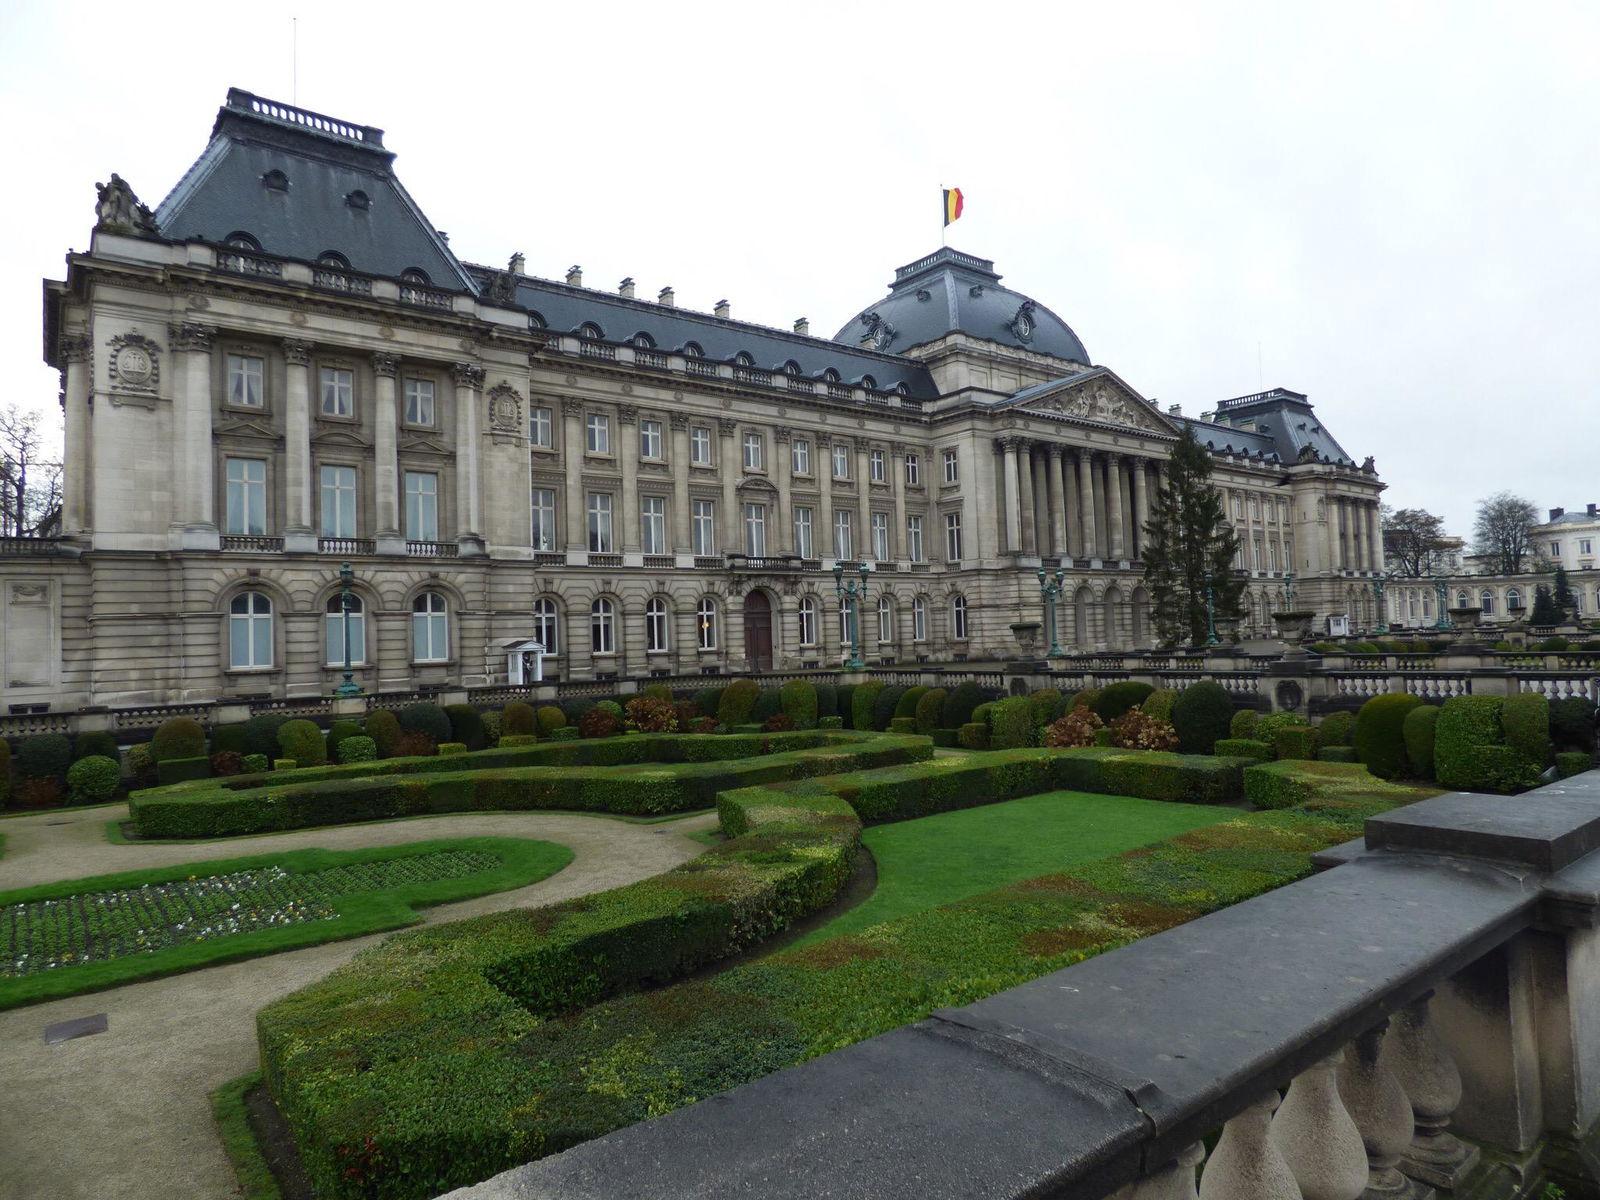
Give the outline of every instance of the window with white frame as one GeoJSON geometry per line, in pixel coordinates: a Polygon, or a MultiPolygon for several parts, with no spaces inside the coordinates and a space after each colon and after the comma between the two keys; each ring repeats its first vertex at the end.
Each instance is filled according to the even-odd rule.
{"type": "Polygon", "coordinates": [[[707,426],[692,426],[690,432],[691,464],[697,466],[712,466],[712,430],[707,426]]]}
{"type": "Polygon", "coordinates": [[[962,531],[961,514],[957,512],[950,512],[945,514],[946,548],[946,561],[950,563],[960,563],[962,555],[962,531]]]}
{"type": "Polygon", "coordinates": [[[765,470],[764,449],[764,438],[759,432],[747,431],[743,438],[743,465],[746,470],[755,471],[761,471],[765,470]]]}
{"type": "Polygon", "coordinates": [[[265,361],[261,357],[241,354],[229,354],[226,359],[228,382],[227,395],[229,404],[237,407],[264,408],[265,361]]]}
{"type": "Polygon", "coordinates": [[[797,615],[797,623],[798,643],[803,646],[812,646],[816,645],[817,619],[817,606],[814,598],[807,596],[800,600],[797,615]]]}
{"type": "Polygon", "coordinates": [[[855,640],[854,635],[856,613],[855,608],[855,601],[851,596],[841,597],[838,612],[840,641],[841,647],[848,649],[853,646],[855,640]]]}
{"type": "Polygon", "coordinates": [[[353,395],[353,372],[348,369],[328,367],[321,367],[320,374],[321,413],[325,416],[349,418],[354,416],[353,395]]]}
{"type": "Polygon", "coordinates": [[[1484,615],[1492,615],[1495,610],[1495,597],[1492,591],[1486,589],[1480,592],[1479,605],[1484,615]]]}
{"type": "Polygon", "coordinates": [[[438,475],[431,473],[407,471],[404,478],[405,499],[406,539],[414,541],[437,542],[439,535],[438,508],[438,475]]]}
{"type": "Polygon", "coordinates": [[[553,449],[553,410],[547,406],[535,406],[530,409],[530,425],[529,434],[531,446],[543,449],[553,449]]]}
{"type": "Polygon", "coordinates": [[[433,380],[407,377],[404,381],[405,422],[409,425],[431,427],[435,425],[435,385],[433,380]]]}
{"type": "Polygon", "coordinates": [[[1561,545],[1560,541],[1552,541],[1550,544],[1550,554],[1552,558],[1559,558],[1561,555],[1561,545]]]}
{"type": "Polygon", "coordinates": [[[653,653],[662,653],[668,651],[669,613],[666,601],[663,597],[655,596],[646,604],[645,615],[646,651],[653,653]]]}
{"type": "Polygon", "coordinates": [[[951,599],[952,637],[957,640],[964,640],[968,637],[967,612],[967,603],[963,595],[956,594],[951,599]]]}
{"type": "Polygon", "coordinates": [[[765,525],[766,508],[763,504],[744,504],[745,551],[748,556],[761,557],[766,556],[765,525]]]}
{"type": "Polygon", "coordinates": [[[910,562],[919,563],[924,561],[923,534],[923,517],[919,515],[909,515],[907,519],[907,554],[910,562]]]}
{"type": "Polygon", "coordinates": [[[587,501],[588,527],[588,548],[590,552],[605,553],[613,553],[612,516],[612,496],[606,493],[589,493],[587,501]]]}
{"type": "Polygon", "coordinates": [[[645,554],[666,554],[666,541],[665,524],[666,502],[665,497],[653,496],[641,497],[641,551],[645,554]]]}
{"type": "Polygon", "coordinates": [[[887,513],[873,512],[870,518],[870,525],[873,556],[876,561],[886,561],[891,558],[889,540],[889,519],[887,513]]]}
{"type": "Polygon", "coordinates": [[[954,449],[943,450],[943,483],[948,484],[955,484],[959,482],[959,462],[958,451],[954,449]]]}
{"type": "Polygon", "coordinates": [[[412,657],[414,662],[421,663],[448,662],[449,656],[448,606],[443,595],[430,591],[418,594],[412,605],[412,657]]]}
{"type": "Polygon", "coordinates": [[[836,559],[849,561],[853,558],[853,546],[852,513],[846,509],[835,512],[834,551],[836,559]]]}
{"type": "Polygon", "coordinates": [[[907,453],[904,458],[904,474],[906,486],[920,486],[920,463],[919,456],[914,453],[907,453]]]}
{"type": "Polygon", "coordinates": [[[880,449],[874,449],[869,452],[869,478],[871,482],[878,483],[886,482],[886,461],[885,452],[880,449]]]}
{"type": "Polygon", "coordinates": [[[559,614],[558,607],[554,599],[547,597],[542,597],[534,603],[532,612],[534,637],[544,648],[545,656],[557,655],[559,648],[559,614]]]}
{"type": "Polygon", "coordinates": [[[348,628],[349,650],[349,661],[352,666],[365,664],[365,636],[364,605],[360,596],[351,593],[348,612],[343,606],[341,593],[336,593],[327,600],[325,616],[325,662],[328,667],[343,667],[346,660],[345,651],[346,628],[348,628]]]}
{"type": "Polygon", "coordinates": [[[878,603],[878,642],[883,643],[891,643],[895,640],[894,633],[894,616],[893,605],[887,596],[880,596],[878,603]]]}
{"type": "MultiPolygon", "coordinates": [[[[1508,609],[1513,610],[1523,606],[1522,601],[1522,596],[1520,590],[1516,588],[1509,588],[1506,594],[1506,601],[1508,609]]],[[[1427,606],[1427,598],[1425,595],[1424,600],[1425,611],[1427,606]]]]}
{"type": "Polygon", "coordinates": [[[596,654],[614,654],[614,628],[615,610],[611,599],[600,597],[595,599],[591,605],[591,651],[596,654]]]}
{"type": "Polygon", "coordinates": [[[610,454],[610,417],[604,414],[591,413],[586,416],[586,449],[588,453],[603,454],[610,454]]]}
{"type": "Polygon", "coordinates": [[[356,536],[356,512],[357,496],[356,469],[352,466],[323,465],[319,468],[320,514],[320,532],[322,537],[341,538],[352,538],[356,536]]]}
{"type": "Polygon", "coordinates": [[[269,597],[259,592],[244,592],[234,597],[230,603],[229,624],[229,667],[233,670],[254,670],[271,668],[273,664],[273,607],[269,597]]]}
{"type": "Polygon", "coordinates": [[[549,552],[555,550],[557,533],[556,518],[556,494],[553,488],[533,488],[531,494],[532,523],[531,530],[531,546],[533,550],[549,552]]]}
{"type": "Polygon", "coordinates": [[[639,425],[639,454],[642,459],[653,460],[664,459],[662,423],[657,420],[642,420],[639,425]]]}
{"type": "Polygon", "coordinates": [[[802,558],[812,558],[813,510],[808,506],[796,506],[793,513],[795,553],[802,558]]]}
{"type": "Polygon", "coordinates": [[[1581,555],[1587,555],[1592,553],[1592,539],[1580,539],[1579,544],[1579,551],[1581,555]]]}
{"type": "Polygon", "coordinates": [[[810,443],[808,439],[802,438],[796,438],[792,440],[791,455],[792,472],[797,475],[809,475],[811,470],[810,457],[810,443]]]}
{"type": "Polygon", "coordinates": [[[925,597],[919,596],[913,599],[913,641],[918,642],[923,642],[927,640],[927,602],[925,597]]]}
{"type": "Polygon", "coordinates": [[[850,456],[848,446],[836,443],[832,448],[833,468],[833,478],[842,480],[850,478],[850,456]]]}
{"type": "Polygon", "coordinates": [[[703,651],[716,650],[718,643],[718,610],[715,602],[710,596],[703,596],[697,604],[697,640],[698,648],[703,651]]]}
{"type": "Polygon", "coordinates": [[[224,534],[242,536],[265,534],[266,526],[266,464],[263,459],[226,458],[225,463],[225,497],[224,534]]]}
{"type": "Polygon", "coordinates": [[[707,499],[696,499],[692,501],[691,514],[692,551],[695,555],[709,556],[716,554],[715,515],[715,502],[707,499]]]}

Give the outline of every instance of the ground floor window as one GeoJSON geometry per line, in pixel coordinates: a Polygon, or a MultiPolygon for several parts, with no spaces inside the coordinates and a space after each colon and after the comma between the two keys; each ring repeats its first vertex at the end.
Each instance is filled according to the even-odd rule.
{"type": "Polygon", "coordinates": [[[443,596],[434,592],[425,592],[418,595],[412,605],[412,661],[419,663],[447,662],[449,657],[447,604],[443,596]]]}
{"type": "Polygon", "coordinates": [[[264,594],[257,592],[245,592],[235,597],[230,604],[229,629],[229,664],[231,669],[241,670],[270,668],[273,664],[273,612],[271,600],[264,594]]]}
{"type": "MultiPolygon", "coordinates": [[[[345,647],[346,611],[342,604],[342,596],[336,593],[327,601],[325,621],[325,660],[328,666],[341,667],[345,664],[345,647]]],[[[352,665],[363,665],[365,661],[364,608],[360,597],[352,594],[348,611],[349,661],[352,665]]]]}

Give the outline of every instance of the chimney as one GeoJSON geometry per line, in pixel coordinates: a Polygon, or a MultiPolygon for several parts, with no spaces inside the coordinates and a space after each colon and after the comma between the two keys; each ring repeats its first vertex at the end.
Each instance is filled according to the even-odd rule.
{"type": "Polygon", "coordinates": [[[809,336],[809,322],[808,318],[803,317],[796,320],[793,327],[793,331],[797,334],[804,336],[809,336]]]}
{"type": "Polygon", "coordinates": [[[730,318],[730,305],[728,299],[720,299],[714,307],[713,315],[719,318],[730,318]]]}
{"type": "Polygon", "coordinates": [[[580,265],[573,265],[567,272],[565,281],[569,286],[578,287],[582,287],[582,270],[580,265]]]}
{"type": "Polygon", "coordinates": [[[1174,403],[1168,407],[1168,416],[1181,417],[1182,413],[1181,405],[1174,403]]]}
{"type": "Polygon", "coordinates": [[[1564,508],[1557,507],[1549,510],[1549,521],[1553,522],[1562,517],[1565,511],[1564,508]]]}
{"type": "Polygon", "coordinates": [[[521,276],[525,274],[525,256],[520,252],[516,252],[511,255],[508,268],[511,274],[521,276]]]}
{"type": "Polygon", "coordinates": [[[658,294],[658,303],[664,306],[671,307],[675,307],[675,294],[674,289],[670,286],[662,288],[658,294]]]}
{"type": "Polygon", "coordinates": [[[1587,504],[1586,510],[1587,514],[1590,518],[1594,518],[1597,514],[1597,504],[1592,502],[1587,504]]]}
{"type": "Polygon", "coordinates": [[[632,299],[635,295],[635,280],[631,277],[625,277],[620,283],[618,289],[618,293],[621,297],[632,299]]]}

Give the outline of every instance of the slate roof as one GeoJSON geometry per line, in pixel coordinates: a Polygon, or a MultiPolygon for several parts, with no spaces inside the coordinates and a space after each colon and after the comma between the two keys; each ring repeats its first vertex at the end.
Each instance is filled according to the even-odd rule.
{"type": "Polygon", "coordinates": [[[1302,449],[1309,447],[1323,461],[1354,467],[1356,463],[1315,415],[1312,406],[1305,395],[1279,387],[1263,392],[1226,400],[1218,404],[1215,421],[1183,419],[1194,431],[1198,441],[1220,451],[1231,445],[1236,451],[1273,453],[1284,463],[1298,462],[1302,449]],[[1239,428],[1247,422],[1252,429],[1239,428]]]}

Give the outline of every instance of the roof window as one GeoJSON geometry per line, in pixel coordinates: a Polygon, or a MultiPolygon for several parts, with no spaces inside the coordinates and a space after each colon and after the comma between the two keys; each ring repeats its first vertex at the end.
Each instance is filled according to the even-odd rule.
{"type": "Polygon", "coordinates": [[[289,183],[287,176],[282,170],[273,169],[264,173],[261,178],[262,185],[269,190],[280,191],[287,191],[289,183]]]}
{"type": "Polygon", "coordinates": [[[345,202],[350,208],[362,211],[370,210],[371,200],[367,193],[361,190],[353,190],[345,196],[345,202]]]}

